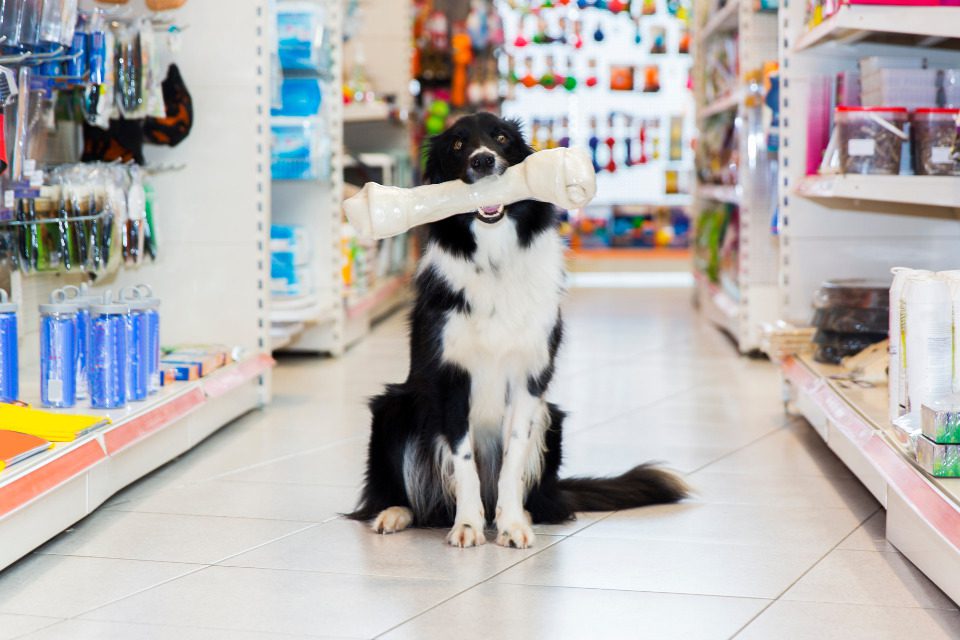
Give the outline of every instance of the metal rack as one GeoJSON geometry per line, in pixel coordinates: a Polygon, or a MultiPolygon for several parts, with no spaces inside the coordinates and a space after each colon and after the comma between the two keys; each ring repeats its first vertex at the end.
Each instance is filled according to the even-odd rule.
{"type": "MultiPolygon", "coordinates": [[[[739,184],[720,186],[697,181],[694,206],[695,217],[710,203],[727,203],[739,206],[739,227],[740,257],[737,278],[738,295],[734,295],[700,275],[695,280],[697,287],[696,300],[705,317],[733,337],[742,353],[754,352],[760,348],[761,324],[777,318],[777,240],[771,233],[772,197],[771,188],[762,174],[749,166],[748,158],[754,157],[747,134],[740,135],[740,157],[742,161],[738,173],[739,184]]],[[[728,0],[722,9],[711,11],[716,0],[697,0],[694,14],[697,19],[694,29],[694,69],[705,69],[705,45],[711,39],[737,33],[739,37],[738,83],[725,95],[707,104],[703,81],[695,80],[695,99],[698,122],[702,124],[707,117],[734,110],[742,132],[749,130],[758,111],[747,107],[745,73],[759,69],[765,61],[777,59],[777,20],[775,12],[757,12],[750,0],[728,0]]]]}

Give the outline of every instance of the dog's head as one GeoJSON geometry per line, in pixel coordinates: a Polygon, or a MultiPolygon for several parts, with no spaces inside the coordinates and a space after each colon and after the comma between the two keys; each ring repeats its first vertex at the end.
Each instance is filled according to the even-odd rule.
{"type": "MultiPolygon", "coordinates": [[[[522,136],[518,122],[502,119],[492,114],[480,112],[460,119],[446,131],[431,138],[426,145],[425,179],[432,183],[460,180],[471,183],[488,176],[502,174],[507,168],[524,160],[532,151],[522,136]]],[[[484,207],[476,212],[477,218],[488,223],[495,223],[504,217],[505,209],[503,205],[493,207],[484,207]]]]}

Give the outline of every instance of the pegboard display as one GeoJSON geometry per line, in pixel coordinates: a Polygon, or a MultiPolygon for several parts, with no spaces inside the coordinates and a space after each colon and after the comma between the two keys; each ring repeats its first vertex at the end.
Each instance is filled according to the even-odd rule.
{"type": "Polygon", "coordinates": [[[506,98],[501,108],[504,116],[522,120],[535,148],[569,145],[586,147],[593,153],[598,174],[598,195],[593,205],[683,205],[688,203],[693,157],[691,145],[695,130],[690,78],[692,59],[689,53],[688,8],[682,3],[664,1],[591,3],[534,2],[497,1],[504,28],[505,42],[499,64],[506,98]]]}

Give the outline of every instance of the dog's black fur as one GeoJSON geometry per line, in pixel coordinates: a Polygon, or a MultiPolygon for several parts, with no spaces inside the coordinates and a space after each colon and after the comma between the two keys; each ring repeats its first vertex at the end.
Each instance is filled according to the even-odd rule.
{"type": "MultiPolygon", "coordinates": [[[[469,372],[443,359],[443,329],[450,312],[470,313],[470,305],[463,291],[453,290],[440,272],[433,267],[420,271],[415,281],[416,300],[410,318],[410,370],[405,383],[389,385],[383,394],[371,399],[372,423],[366,479],[359,505],[349,518],[369,521],[388,508],[398,506],[412,508],[414,526],[451,526],[455,519],[456,501],[443,490],[436,452],[438,437],[452,447],[468,433],[471,380],[469,372]],[[411,500],[406,491],[404,469],[407,447],[415,448],[414,460],[433,488],[429,500],[411,500]]],[[[688,495],[684,482],[672,474],[652,465],[642,465],[614,478],[559,478],[562,455],[562,427],[565,413],[551,403],[541,476],[529,489],[524,504],[534,523],[558,523],[571,519],[577,511],[608,511],[677,501],[688,495]]],[[[490,149],[512,166],[533,153],[521,134],[519,124],[483,113],[464,118],[427,143],[425,178],[433,183],[460,179],[471,183],[478,177],[467,168],[471,151],[485,147],[490,149]],[[461,141],[460,149],[454,150],[454,140],[461,141]]],[[[462,259],[471,260],[478,245],[472,228],[478,213],[470,211],[429,225],[429,242],[462,259]]],[[[555,211],[552,205],[530,200],[509,205],[505,212],[515,223],[519,249],[527,248],[540,233],[555,233],[555,211]]],[[[548,337],[550,361],[545,370],[528,378],[528,389],[533,396],[543,397],[553,375],[554,359],[563,334],[559,313],[553,330],[548,337]]],[[[499,449],[476,452],[478,467],[496,473],[500,466],[499,449]]],[[[493,517],[496,495],[485,490],[483,500],[488,521],[493,517]]],[[[508,277],[524,278],[519,272],[508,277]]]]}

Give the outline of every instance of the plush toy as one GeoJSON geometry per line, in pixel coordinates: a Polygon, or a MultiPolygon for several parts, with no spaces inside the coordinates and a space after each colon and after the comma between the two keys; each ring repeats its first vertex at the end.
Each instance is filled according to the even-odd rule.
{"type": "Polygon", "coordinates": [[[472,184],[461,181],[452,181],[406,189],[367,183],[360,192],[344,201],[343,208],[348,219],[362,237],[385,238],[403,233],[416,226],[433,222],[458,214],[498,205],[506,205],[529,199],[552,203],[564,209],[578,209],[589,203],[596,194],[596,178],[589,155],[581,149],[558,148],[533,153],[522,162],[507,169],[502,175],[484,178],[472,184]]]}

